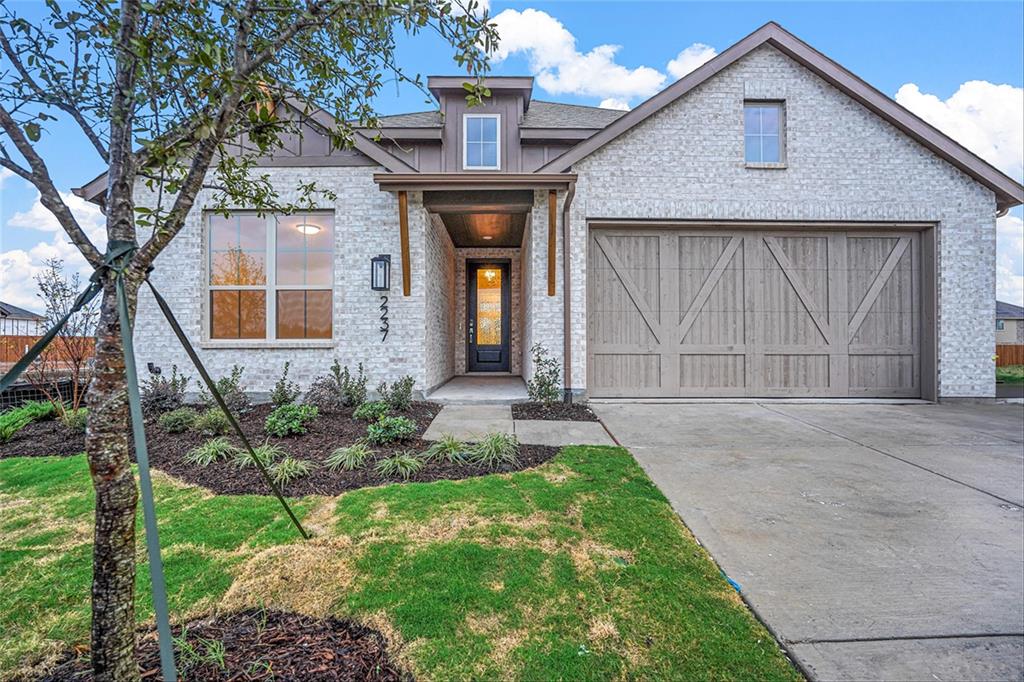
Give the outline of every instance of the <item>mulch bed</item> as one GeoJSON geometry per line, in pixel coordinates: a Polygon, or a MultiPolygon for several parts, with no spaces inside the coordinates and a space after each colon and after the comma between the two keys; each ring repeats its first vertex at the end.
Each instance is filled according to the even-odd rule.
{"type": "MultiPolygon", "coordinates": [[[[320,619],[279,611],[252,609],[236,613],[194,621],[185,625],[187,645],[184,652],[178,642],[175,646],[175,657],[180,680],[221,680],[244,681],[284,680],[391,682],[411,680],[412,676],[398,667],[388,656],[385,637],[375,630],[334,618],[320,619]],[[223,659],[219,655],[219,645],[223,645],[223,659]]],[[[158,642],[154,628],[140,634],[137,650],[142,680],[161,680],[158,642]]],[[[51,682],[90,679],[89,659],[83,654],[68,654],[67,659],[42,680],[51,682]]],[[[182,635],[182,626],[171,628],[176,639],[182,635]]]]}
{"type": "MultiPolygon", "coordinates": [[[[185,453],[209,439],[194,431],[175,434],[166,432],[155,421],[148,424],[146,429],[151,466],[186,482],[201,486],[221,494],[271,494],[270,488],[254,467],[240,469],[230,462],[220,461],[205,467],[184,462],[185,453]]],[[[334,449],[352,444],[366,435],[367,422],[353,419],[351,407],[332,412],[323,412],[307,426],[306,434],[280,438],[269,438],[293,456],[320,465],[334,449]]],[[[0,457],[79,454],[84,451],[84,437],[69,432],[59,420],[33,423],[20,431],[9,442],[0,446],[0,457]]],[[[353,471],[333,471],[319,465],[309,474],[286,485],[283,492],[290,497],[312,494],[336,495],[349,490],[397,482],[374,472],[375,459],[371,459],[363,468],[353,471]]],[[[410,477],[409,481],[455,480],[494,473],[517,471],[544,463],[556,455],[558,448],[521,444],[518,465],[489,469],[466,463],[427,462],[420,471],[410,477]]],[[[402,452],[420,453],[431,444],[419,438],[442,407],[431,402],[414,402],[403,415],[414,421],[417,427],[416,437],[402,442],[372,447],[378,459],[402,452]]],[[[263,427],[272,406],[258,405],[240,417],[240,425],[254,447],[268,440],[263,427]]],[[[228,439],[240,446],[235,436],[229,434],[228,439]]]]}
{"type": "Polygon", "coordinates": [[[536,402],[526,402],[522,403],[513,403],[512,408],[513,419],[526,420],[569,421],[594,422],[599,421],[598,417],[584,404],[558,402],[547,405],[536,402]]]}

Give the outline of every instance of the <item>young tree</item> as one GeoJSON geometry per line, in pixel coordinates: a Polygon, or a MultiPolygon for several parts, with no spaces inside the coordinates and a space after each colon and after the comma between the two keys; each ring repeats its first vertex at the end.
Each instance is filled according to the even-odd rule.
{"type": "MultiPolygon", "coordinates": [[[[63,416],[66,410],[77,411],[81,405],[83,389],[91,379],[92,370],[93,342],[98,314],[98,305],[95,299],[71,315],[49,347],[29,369],[27,373],[29,379],[55,407],[59,415],[63,416]],[[70,394],[66,402],[59,385],[66,381],[70,381],[70,394]]],[[[67,278],[64,273],[64,262],[59,259],[47,259],[44,271],[35,278],[45,309],[47,329],[51,327],[71,311],[74,303],[84,286],[77,271],[67,278]]]]}
{"type": "MultiPolygon", "coordinates": [[[[90,264],[100,270],[105,262],[59,194],[38,144],[57,119],[67,122],[84,136],[108,170],[104,202],[107,238],[139,245],[126,261],[123,276],[133,320],[139,287],[154,260],[180,232],[201,188],[214,192],[216,208],[242,205],[264,211],[289,211],[311,206],[321,190],[311,181],[294,202],[280,202],[267,176],[258,172],[255,159],[280,147],[286,134],[302,134],[296,118],[279,116],[277,104],[287,99],[305,103],[308,115],[322,110],[333,117],[332,141],[339,146],[351,146],[357,128],[376,127],[373,100],[384,84],[397,79],[422,87],[419,76],[409,77],[396,65],[396,36],[432,31],[453,50],[455,61],[466,69],[468,98],[472,104],[488,94],[480,79],[497,36],[474,0],[464,6],[445,0],[82,0],[64,8],[58,0],[46,0],[46,19],[27,21],[9,4],[0,3],[0,164],[35,186],[42,201],[90,264]],[[137,207],[134,192],[143,183],[156,200],[137,207]]],[[[124,680],[139,676],[134,654],[135,519],[137,491],[129,464],[128,405],[113,271],[103,270],[93,376],[87,396],[89,416],[86,446],[96,500],[93,560],[91,659],[96,680],[124,680]]]]}

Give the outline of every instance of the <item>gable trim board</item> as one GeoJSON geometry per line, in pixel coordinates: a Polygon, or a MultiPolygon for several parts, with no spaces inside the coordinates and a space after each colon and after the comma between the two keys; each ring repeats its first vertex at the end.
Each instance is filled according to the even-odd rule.
{"type": "Polygon", "coordinates": [[[762,45],[769,44],[796,61],[918,142],[968,175],[995,192],[998,210],[1002,211],[1024,202],[1024,187],[837,63],[773,22],[769,22],[662,91],[642,103],[592,136],[540,168],[537,172],[564,172],[585,157],[639,124],[762,45]]]}

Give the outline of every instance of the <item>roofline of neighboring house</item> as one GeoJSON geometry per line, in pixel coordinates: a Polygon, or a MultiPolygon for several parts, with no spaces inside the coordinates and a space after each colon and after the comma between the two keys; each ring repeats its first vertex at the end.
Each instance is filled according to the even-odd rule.
{"type": "Polygon", "coordinates": [[[636,107],[592,136],[541,167],[537,172],[565,172],[575,163],[634,127],[762,45],[769,44],[793,59],[977,181],[995,192],[999,212],[1024,203],[1024,186],[1017,182],[834,61],[773,22],[769,22],[682,78],[636,107]]]}
{"type": "Polygon", "coordinates": [[[34,312],[8,303],[0,302],[0,317],[7,319],[39,321],[45,321],[47,318],[43,315],[34,312]]]}

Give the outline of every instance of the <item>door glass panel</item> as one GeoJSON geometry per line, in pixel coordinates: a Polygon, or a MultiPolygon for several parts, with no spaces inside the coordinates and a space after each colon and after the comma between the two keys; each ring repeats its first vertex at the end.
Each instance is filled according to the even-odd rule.
{"type": "Polygon", "coordinates": [[[476,345],[502,345],[502,308],[501,304],[502,278],[502,270],[498,268],[479,268],[477,272],[477,308],[476,312],[477,330],[476,345]]]}

